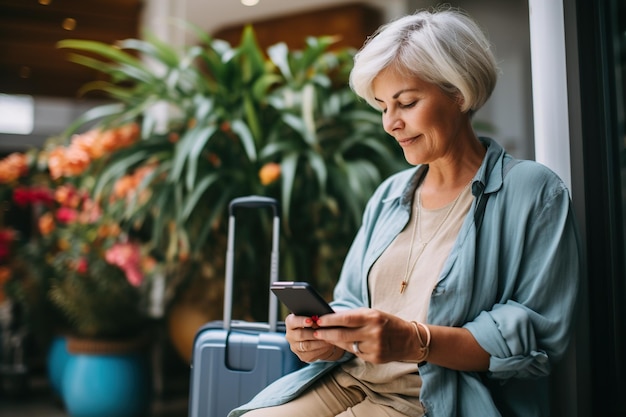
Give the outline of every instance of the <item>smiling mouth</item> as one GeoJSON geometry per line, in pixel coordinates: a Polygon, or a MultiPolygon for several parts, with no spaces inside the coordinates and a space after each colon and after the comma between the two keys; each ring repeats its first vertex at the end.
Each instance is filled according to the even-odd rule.
{"type": "Polygon", "coordinates": [[[411,145],[417,141],[422,135],[418,135],[418,136],[408,138],[398,139],[397,140],[398,144],[402,147],[403,147],[411,145]]]}

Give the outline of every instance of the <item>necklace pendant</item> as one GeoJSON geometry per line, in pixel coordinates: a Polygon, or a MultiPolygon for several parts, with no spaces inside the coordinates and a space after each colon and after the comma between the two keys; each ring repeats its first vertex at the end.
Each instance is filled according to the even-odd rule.
{"type": "Polygon", "coordinates": [[[402,294],[405,290],[408,283],[407,284],[406,280],[403,280],[401,283],[400,294],[402,294]]]}

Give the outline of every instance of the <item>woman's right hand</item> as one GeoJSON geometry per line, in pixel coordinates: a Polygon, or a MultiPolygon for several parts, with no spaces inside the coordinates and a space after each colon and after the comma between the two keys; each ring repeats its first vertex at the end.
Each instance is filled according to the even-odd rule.
{"type": "Polygon", "coordinates": [[[312,318],[303,316],[297,316],[290,314],[285,318],[286,332],[286,338],[290,345],[291,350],[304,362],[313,362],[317,360],[336,360],[343,355],[343,350],[335,345],[314,338],[313,333],[318,327],[312,318]]]}

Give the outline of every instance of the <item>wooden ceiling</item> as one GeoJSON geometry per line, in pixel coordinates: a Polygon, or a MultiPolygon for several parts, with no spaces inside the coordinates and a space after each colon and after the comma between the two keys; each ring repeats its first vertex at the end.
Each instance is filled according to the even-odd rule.
{"type": "MultiPolygon", "coordinates": [[[[253,27],[259,45],[264,49],[278,42],[284,42],[292,49],[300,49],[305,47],[306,36],[323,36],[328,35],[337,36],[338,40],[334,47],[352,47],[357,49],[361,47],[368,36],[380,25],[382,20],[380,11],[372,7],[357,3],[296,13],[285,16],[249,22],[253,27]]],[[[244,25],[235,25],[220,30],[213,34],[214,37],[228,41],[233,45],[238,45],[244,25]]]]}
{"type": "MultiPolygon", "coordinates": [[[[79,89],[86,83],[103,76],[95,71],[69,61],[67,57],[70,51],[56,48],[57,42],[64,39],[86,39],[112,43],[119,40],[138,37],[142,10],[144,0],[0,0],[0,93],[71,98],[77,97],[79,89]]],[[[305,36],[340,35],[338,46],[360,47],[365,39],[380,23],[380,11],[358,3],[298,13],[271,19],[252,21],[260,45],[264,48],[279,41],[286,41],[290,47],[304,47],[305,36]]],[[[238,44],[243,25],[232,25],[212,35],[238,44]]]]}
{"type": "Polygon", "coordinates": [[[59,40],[72,38],[96,40],[108,43],[132,37],[137,37],[142,4],[142,0],[0,0],[0,93],[63,97],[75,97],[80,87],[87,82],[97,78],[95,72],[67,60],[68,51],[57,49],[56,44],[59,40]]]}

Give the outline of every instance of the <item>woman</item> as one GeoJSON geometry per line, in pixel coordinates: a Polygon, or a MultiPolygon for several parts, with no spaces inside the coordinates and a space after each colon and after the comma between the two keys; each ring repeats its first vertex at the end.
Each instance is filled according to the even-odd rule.
{"type": "Polygon", "coordinates": [[[310,365],[276,381],[247,404],[232,412],[232,416],[342,416],[547,416],[546,382],[552,364],[562,356],[567,346],[580,272],[578,236],[567,189],[554,173],[536,162],[515,160],[492,140],[475,136],[470,117],[489,98],[496,81],[496,64],[485,36],[471,19],[458,11],[444,10],[437,12],[420,12],[383,26],[356,55],[350,82],[356,93],[381,110],[384,128],[400,145],[408,162],[417,166],[390,177],[378,188],[365,209],[363,222],[346,259],[332,302],[336,313],[323,316],[315,324],[310,317],[287,316],[287,338],[293,351],[310,365]]]}

